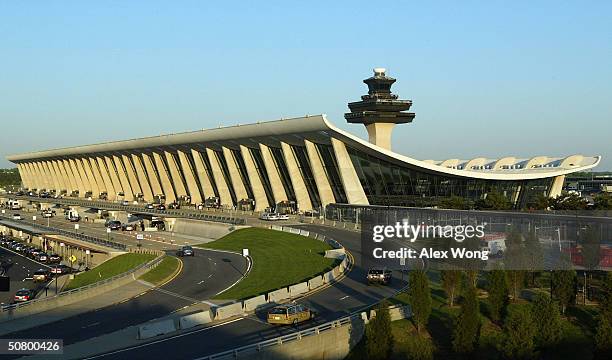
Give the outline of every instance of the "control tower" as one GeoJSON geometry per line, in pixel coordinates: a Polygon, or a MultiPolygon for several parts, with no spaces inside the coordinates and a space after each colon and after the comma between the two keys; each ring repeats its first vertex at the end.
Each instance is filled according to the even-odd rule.
{"type": "Polygon", "coordinates": [[[350,123],[357,123],[364,124],[368,132],[370,142],[387,150],[391,150],[391,135],[393,128],[396,124],[411,123],[416,114],[404,111],[409,110],[412,104],[412,100],[400,100],[397,95],[391,93],[391,87],[396,79],[386,76],[386,69],[382,68],[374,68],[374,76],[362,81],[369,87],[368,94],[361,96],[362,101],[352,102],[348,104],[351,113],[345,113],[345,119],[350,123]]]}

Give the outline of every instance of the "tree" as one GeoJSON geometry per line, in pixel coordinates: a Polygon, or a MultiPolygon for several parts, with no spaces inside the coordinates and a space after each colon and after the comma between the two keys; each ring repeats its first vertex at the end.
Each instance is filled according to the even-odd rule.
{"type": "Polygon", "coordinates": [[[525,252],[527,261],[526,265],[526,269],[530,271],[529,283],[533,286],[535,282],[535,277],[544,264],[544,253],[540,242],[537,236],[536,231],[534,226],[532,226],[525,239],[525,252]]]}
{"type": "Polygon", "coordinates": [[[442,286],[446,293],[448,300],[449,306],[452,307],[454,306],[454,302],[455,296],[458,291],[461,281],[462,275],[461,271],[457,270],[441,270],[441,276],[442,286]]]}
{"type": "Polygon", "coordinates": [[[598,269],[600,261],[600,252],[601,248],[600,244],[599,231],[595,227],[591,226],[587,226],[584,235],[584,241],[582,245],[583,249],[582,250],[585,268],[590,271],[598,269]]]}
{"type": "Polygon", "coordinates": [[[507,280],[505,274],[502,270],[494,270],[489,273],[488,282],[488,293],[489,291],[488,301],[490,309],[490,313],[491,319],[495,322],[500,322],[504,315],[508,304],[508,289],[507,280]]]}
{"type": "Polygon", "coordinates": [[[409,280],[409,286],[408,293],[409,301],[413,315],[412,318],[419,333],[422,327],[427,325],[429,317],[431,313],[431,308],[432,304],[431,293],[429,285],[429,280],[426,274],[423,270],[415,270],[410,273],[409,280]]]}
{"type": "Polygon", "coordinates": [[[499,192],[494,191],[486,194],[485,198],[477,200],[475,203],[475,208],[479,210],[507,210],[512,209],[512,204],[508,198],[499,192]]]}
{"type": "Polygon", "coordinates": [[[557,271],[553,271],[551,275],[551,284],[552,288],[551,291],[553,298],[559,302],[562,314],[565,314],[566,308],[574,302],[575,296],[576,274],[574,270],[559,270],[557,271]]]}
{"type": "Polygon", "coordinates": [[[466,210],[470,208],[469,204],[464,197],[453,195],[453,196],[446,198],[443,199],[439,202],[438,206],[439,208],[450,209],[466,210]]]}
{"type": "Polygon", "coordinates": [[[389,311],[389,306],[388,302],[384,301],[376,308],[376,315],[369,323],[366,327],[366,351],[369,359],[381,360],[388,359],[392,351],[393,341],[393,337],[391,329],[391,321],[389,311]]]}
{"type": "Polygon", "coordinates": [[[593,200],[594,200],[594,209],[601,210],[608,210],[612,209],[612,195],[608,193],[601,193],[603,194],[596,195],[593,200]]]}
{"type": "Polygon", "coordinates": [[[562,329],[561,318],[558,304],[546,295],[540,294],[534,300],[532,308],[532,315],[536,328],[536,341],[539,346],[545,347],[549,347],[555,344],[560,340],[562,333],[562,329]]]}
{"type": "Polygon", "coordinates": [[[608,359],[612,358],[612,272],[608,272],[603,285],[603,298],[600,304],[600,312],[598,324],[596,331],[595,337],[596,353],[599,359],[608,359]]]}
{"type": "Polygon", "coordinates": [[[508,285],[512,295],[512,301],[515,302],[518,300],[521,291],[524,287],[525,271],[521,270],[510,270],[506,272],[508,285]]]}
{"type": "Polygon", "coordinates": [[[453,338],[452,342],[453,350],[458,353],[472,353],[478,341],[481,323],[480,320],[479,305],[476,293],[476,289],[472,286],[468,285],[466,288],[461,306],[461,310],[455,321],[453,333],[453,338]]]}
{"type": "Polygon", "coordinates": [[[433,360],[434,346],[431,339],[423,336],[418,335],[408,338],[407,355],[410,360],[433,360]]]}
{"type": "Polygon", "coordinates": [[[536,333],[536,329],[529,306],[522,306],[517,308],[509,314],[504,323],[504,339],[502,343],[502,351],[505,357],[509,359],[530,359],[535,358],[535,345],[534,338],[536,333]]]}
{"type": "Polygon", "coordinates": [[[588,206],[588,201],[579,195],[575,193],[562,193],[562,194],[550,200],[551,204],[551,209],[556,210],[585,210],[588,206]]]}

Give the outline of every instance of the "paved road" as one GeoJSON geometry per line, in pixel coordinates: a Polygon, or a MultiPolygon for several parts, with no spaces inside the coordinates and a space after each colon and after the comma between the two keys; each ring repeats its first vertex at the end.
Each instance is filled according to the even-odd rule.
{"type": "Polygon", "coordinates": [[[385,297],[391,296],[399,289],[403,288],[406,284],[399,273],[395,273],[391,286],[368,286],[364,280],[367,270],[360,266],[360,239],[358,233],[312,225],[301,225],[301,227],[330,236],[342,243],[356,258],[355,266],[345,279],[324,290],[298,301],[312,307],[320,316],[313,321],[301,324],[296,328],[289,326],[271,326],[264,322],[264,314],[258,314],[240,319],[222,326],[203,328],[190,333],[184,333],[173,337],[144,344],[138,347],[125,349],[97,357],[104,359],[150,359],[151,354],[155,354],[160,357],[179,359],[192,359],[205,356],[279,336],[288,334],[298,330],[309,328],[316,324],[321,324],[341,317],[376,302],[385,297]]]}
{"type": "Polygon", "coordinates": [[[231,254],[197,249],[194,257],[182,258],[184,266],[183,270],[179,276],[159,289],[155,289],[131,300],[59,321],[3,336],[5,338],[33,338],[50,337],[63,339],[66,345],[112,332],[157,318],[165,316],[184,307],[200,301],[204,301],[222,291],[240,278],[246,270],[246,260],[240,255],[231,254]]]}
{"type": "Polygon", "coordinates": [[[0,303],[1,305],[13,303],[13,298],[16,292],[23,288],[34,289],[37,291],[45,287],[43,283],[34,283],[31,279],[34,272],[42,268],[47,268],[47,266],[4,248],[0,246],[0,266],[5,269],[6,273],[4,274],[10,277],[10,292],[0,292],[0,303]],[[30,278],[30,280],[25,279],[30,278]]]}

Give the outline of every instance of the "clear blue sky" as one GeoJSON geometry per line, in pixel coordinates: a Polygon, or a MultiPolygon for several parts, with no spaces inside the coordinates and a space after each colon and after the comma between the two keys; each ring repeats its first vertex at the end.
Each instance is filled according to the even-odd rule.
{"type": "Polygon", "coordinates": [[[346,102],[358,99],[367,90],[361,80],[370,76],[372,67],[383,66],[398,80],[393,89],[403,98],[413,99],[416,118],[412,124],[398,127],[394,135],[395,151],[420,159],[431,159],[541,155],[562,156],[575,153],[605,156],[598,170],[612,170],[612,1],[494,1],[366,2],[314,1],[282,2],[131,1],[68,2],[56,1],[0,1],[0,167],[11,166],[3,157],[8,154],[98,142],[312,114],[325,113],[334,124],[364,137],[362,126],[345,124],[346,102]]]}

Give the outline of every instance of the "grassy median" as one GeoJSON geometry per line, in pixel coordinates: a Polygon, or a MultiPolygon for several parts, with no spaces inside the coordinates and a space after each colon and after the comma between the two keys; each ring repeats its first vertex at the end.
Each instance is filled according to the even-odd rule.
{"type": "Polygon", "coordinates": [[[234,251],[241,253],[243,248],[248,248],[254,264],[252,269],[248,276],[231,288],[217,296],[218,299],[242,299],[258,295],[309,279],[316,275],[331,270],[336,263],[336,259],[324,258],[325,251],[331,249],[326,243],[303,236],[261,228],[245,228],[233,232],[213,242],[198,245],[205,248],[234,251]]]}
{"type": "Polygon", "coordinates": [[[181,266],[180,260],[175,257],[170,256],[166,256],[154,269],[141,276],[140,279],[155,285],[158,285],[169,279],[171,277],[178,271],[181,266]]]}
{"type": "Polygon", "coordinates": [[[156,255],[133,253],[126,253],[113,258],[88,271],[76,275],[74,279],[69,281],[64,290],[69,290],[88,285],[123,273],[142,264],[150,261],[154,259],[156,255]]]}

